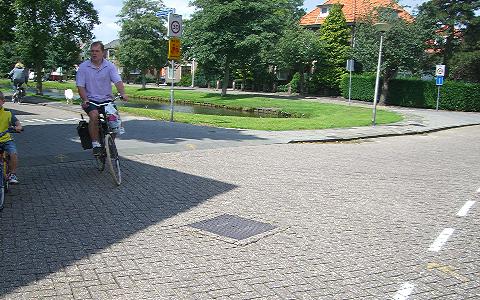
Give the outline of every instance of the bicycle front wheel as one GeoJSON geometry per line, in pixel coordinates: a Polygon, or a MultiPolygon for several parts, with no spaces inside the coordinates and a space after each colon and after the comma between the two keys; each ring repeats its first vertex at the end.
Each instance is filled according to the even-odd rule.
{"type": "Polygon", "coordinates": [[[121,175],[120,162],[116,146],[114,140],[114,139],[110,134],[106,134],[105,139],[106,158],[109,168],[110,172],[114,181],[117,185],[120,185],[122,180],[121,175]]]}
{"type": "Polygon", "coordinates": [[[0,175],[1,178],[0,183],[1,184],[0,191],[0,212],[4,207],[6,190],[7,190],[6,184],[8,184],[8,180],[5,180],[5,174],[3,168],[5,168],[5,163],[2,169],[2,173],[0,175]]]}
{"type": "Polygon", "coordinates": [[[105,166],[105,154],[103,153],[95,157],[96,163],[96,164],[98,171],[102,172],[104,170],[105,166]]]}

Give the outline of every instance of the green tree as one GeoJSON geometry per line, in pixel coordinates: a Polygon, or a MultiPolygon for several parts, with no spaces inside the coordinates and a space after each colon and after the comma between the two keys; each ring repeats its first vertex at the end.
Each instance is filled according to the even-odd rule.
{"type": "Polygon", "coordinates": [[[354,50],[354,59],[363,66],[363,71],[372,72],[376,72],[380,38],[378,33],[374,25],[377,22],[385,22],[391,24],[391,29],[385,33],[382,51],[382,66],[381,66],[383,82],[381,88],[379,104],[385,104],[390,81],[395,77],[399,70],[406,70],[415,73],[420,73],[424,60],[428,59],[425,51],[428,46],[426,42],[432,37],[432,32],[430,27],[420,21],[414,22],[409,22],[398,17],[396,12],[390,8],[381,8],[371,14],[371,16],[359,23],[356,28],[356,45],[354,50]]]}
{"type": "Polygon", "coordinates": [[[257,1],[239,0],[228,1],[222,0],[195,0],[191,3],[198,8],[185,28],[185,39],[189,48],[189,53],[201,63],[209,62],[222,70],[223,76],[222,95],[226,95],[227,88],[231,72],[236,69],[247,69],[254,64],[263,63],[265,68],[265,54],[271,50],[276,40],[284,28],[292,23],[288,21],[298,17],[301,11],[298,7],[303,3],[298,0],[261,0],[257,1]]]}
{"type": "Polygon", "coordinates": [[[81,43],[90,39],[92,35],[93,26],[98,23],[98,17],[97,13],[94,9],[92,3],[87,0],[55,0],[51,1],[41,0],[34,1],[24,0],[15,0],[14,7],[17,17],[15,27],[15,36],[19,52],[22,58],[28,66],[33,65],[35,71],[38,76],[36,80],[37,86],[37,93],[42,95],[42,85],[41,76],[43,68],[46,66],[50,50],[57,48],[57,52],[64,52],[61,50],[66,50],[63,54],[71,58],[79,54],[80,50],[77,52],[62,48],[66,45],[79,47],[81,43]],[[60,46],[54,43],[61,41],[60,46]]]}
{"type": "Polygon", "coordinates": [[[15,24],[16,15],[13,6],[14,0],[2,0],[0,3],[0,42],[11,41],[14,39],[14,33],[13,28],[15,24]]]}
{"type": "Polygon", "coordinates": [[[13,29],[15,25],[16,16],[13,5],[14,0],[2,0],[0,3],[0,71],[2,74],[2,76],[9,72],[14,64],[19,58],[16,54],[14,40],[15,35],[13,29]]]}
{"type": "Polygon", "coordinates": [[[308,68],[307,67],[312,65],[313,61],[321,62],[323,54],[323,44],[316,33],[297,25],[290,28],[286,29],[276,45],[275,55],[277,66],[281,69],[294,69],[300,74],[299,91],[300,95],[304,93],[305,80],[304,75],[308,68]]]}
{"type": "Polygon", "coordinates": [[[431,0],[422,4],[419,8],[418,18],[426,22],[430,22],[431,26],[436,27],[436,32],[435,47],[440,50],[441,60],[443,64],[447,64],[461,44],[461,38],[469,29],[474,24],[478,24],[480,17],[476,13],[480,7],[480,0],[431,0]]]}
{"type": "Polygon", "coordinates": [[[120,62],[127,70],[133,70],[137,69],[141,71],[142,81],[142,87],[145,88],[146,82],[146,74],[149,69],[163,67],[167,61],[167,50],[166,29],[161,20],[154,14],[163,7],[162,1],[148,0],[126,0],[119,15],[120,20],[117,22],[121,25],[120,38],[120,44],[117,55],[120,62]]]}
{"type": "Polygon", "coordinates": [[[320,29],[320,39],[324,42],[325,52],[324,60],[316,66],[316,76],[321,84],[333,90],[339,90],[340,82],[342,75],[346,73],[345,67],[350,49],[350,42],[351,30],[348,28],[345,17],[339,4],[335,4],[330,11],[321,28],[320,29]]]}

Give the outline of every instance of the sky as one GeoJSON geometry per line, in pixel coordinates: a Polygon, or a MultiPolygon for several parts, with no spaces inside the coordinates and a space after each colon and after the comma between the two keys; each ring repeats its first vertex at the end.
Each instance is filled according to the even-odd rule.
{"type": "MultiPolygon", "coordinates": [[[[123,0],[92,0],[95,8],[99,13],[99,17],[101,24],[96,26],[94,30],[95,39],[107,43],[118,38],[118,33],[120,28],[116,23],[117,19],[116,15],[120,12],[123,4],[123,0]]],[[[176,9],[176,13],[182,15],[186,20],[194,12],[194,8],[189,6],[188,4],[190,0],[164,0],[163,2],[166,7],[172,7],[176,9]]],[[[421,4],[427,0],[400,0],[399,3],[411,12],[416,6],[421,4]]],[[[305,0],[303,8],[308,12],[314,9],[316,5],[321,4],[326,1],[320,0],[305,0]]]]}

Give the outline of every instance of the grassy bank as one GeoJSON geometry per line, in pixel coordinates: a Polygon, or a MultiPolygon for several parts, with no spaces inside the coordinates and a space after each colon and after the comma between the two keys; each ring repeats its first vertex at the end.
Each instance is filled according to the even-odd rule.
{"type": "MultiPolygon", "coordinates": [[[[289,99],[274,97],[261,97],[253,95],[229,95],[222,97],[217,93],[208,93],[195,91],[175,90],[175,100],[177,101],[195,104],[207,104],[235,109],[250,110],[261,108],[270,108],[292,116],[288,118],[264,118],[206,115],[182,113],[175,113],[174,117],[175,121],[193,124],[221,127],[266,130],[291,130],[337,128],[364,126],[371,125],[372,110],[368,108],[314,102],[295,99],[289,99]]],[[[136,87],[126,86],[126,93],[131,97],[149,99],[153,101],[169,101],[170,89],[154,88],[140,89],[136,87]]],[[[155,110],[140,108],[121,107],[120,110],[129,113],[149,117],[160,120],[169,120],[170,116],[168,111],[155,110]]],[[[402,117],[398,114],[380,109],[377,113],[377,124],[384,124],[401,121],[402,117]]],[[[65,89],[75,89],[75,85],[71,83],[44,82],[44,88],[65,89]]]]}

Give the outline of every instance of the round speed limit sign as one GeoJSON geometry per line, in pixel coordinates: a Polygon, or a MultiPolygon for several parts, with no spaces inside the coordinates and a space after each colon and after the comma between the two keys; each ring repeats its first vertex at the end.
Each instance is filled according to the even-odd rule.
{"type": "Polygon", "coordinates": [[[167,36],[170,37],[181,37],[182,33],[182,17],[181,15],[173,14],[169,14],[168,21],[168,32],[167,36]]]}
{"type": "Polygon", "coordinates": [[[438,76],[445,76],[445,65],[436,65],[436,70],[435,75],[438,76]]]}

